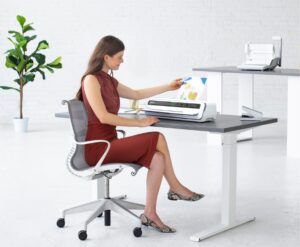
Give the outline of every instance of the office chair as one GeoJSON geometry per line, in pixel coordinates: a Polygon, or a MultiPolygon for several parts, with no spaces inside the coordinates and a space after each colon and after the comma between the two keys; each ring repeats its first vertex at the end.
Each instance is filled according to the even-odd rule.
{"type": "MultiPolygon", "coordinates": [[[[105,226],[109,226],[111,223],[110,212],[111,210],[129,217],[139,226],[133,229],[133,233],[135,237],[140,237],[142,234],[140,218],[128,209],[144,210],[144,205],[125,201],[126,196],[112,197],[111,199],[109,192],[109,185],[110,179],[121,172],[125,168],[129,168],[133,169],[130,175],[136,175],[141,166],[133,163],[116,163],[102,164],[110,148],[110,143],[105,140],[99,140],[85,141],[88,121],[87,114],[84,103],[76,99],[73,99],[68,101],[64,100],[61,104],[67,104],[73,132],[74,136],[74,142],[67,158],[67,166],[70,172],[74,175],[87,180],[104,179],[105,185],[105,194],[104,198],[66,209],[62,210],[62,217],[57,220],[57,226],[61,228],[65,226],[65,215],[92,210],[91,214],[85,221],[83,225],[83,229],[78,232],[78,236],[80,240],[87,240],[87,225],[96,218],[102,216],[104,211],[104,216],[105,226]],[[103,155],[96,165],[92,167],[86,163],[84,153],[84,145],[98,142],[106,143],[107,147],[103,155]]],[[[125,135],[125,131],[119,130],[123,135],[123,138],[125,135]]]]}

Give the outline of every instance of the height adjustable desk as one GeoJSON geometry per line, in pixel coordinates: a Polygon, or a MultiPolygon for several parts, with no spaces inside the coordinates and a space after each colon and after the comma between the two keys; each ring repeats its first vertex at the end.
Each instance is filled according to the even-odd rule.
{"type": "MultiPolygon", "coordinates": [[[[287,77],[288,86],[287,105],[288,112],[287,113],[287,155],[296,157],[300,157],[300,153],[298,150],[298,143],[300,139],[300,109],[299,111],[300,103],[300,69],[285,69],[277,68],[273,71],[245,71],[232,66],[221,67],[195,68],[192,69],[195,76],[204,76],[208,77],[207,84],[207,102],[215,102],[217,105],[217,110],[223,114],[225,114],[222,108],[225,103],[222,98],[223,88],[223,74],[237,74],[239,83],[238,84],[239,89],[238,94],[238,110],[243,105],[253,108],[254,106],[254,75],[275,76],[282,76],[287,77]]],[[[243,139],[252,138],[252,131],[250,130],[242,134],[241,138],[243,139]]],[[[241,114],[241,112],[237,112],[236,114],[241,114]]]]}
{"type": "MultiPolygon", "coordinates": [[[[260,126],[277,122],[277,118],[264,118],[258,121],[240,121],[240,116],[224,115],[218,115],[215,122],[210,122],[200,123],[159,119],[161,121],[151,127],[155,127],[181,129],[199,131],[205,131],[222,135],[223,140],[222,151],[223,160],[222,161],[223,165],[222,178],[222,191],[221,220],[217,225],[198,233],[193,234],[190,238],[193,241],[200,241],[217,234],[255,220],[254,216],[244,219],[237,219],[236,214],[236,191],[237,169],[237,146],[236,148],[237,135],[244,131],[260,126]]],[[[104,196],[104,185],[101,180],[97,185],[97,196],[100,198],[104,196]]],[[[140,114],[136,115],[132,114],[125,114],[127,115],[119,114],[122,116],[137,119],[145,117],[144,115],[140,114]]],[[[68,113],[56,113],[56,117],[68,118],[68,113]]]]}

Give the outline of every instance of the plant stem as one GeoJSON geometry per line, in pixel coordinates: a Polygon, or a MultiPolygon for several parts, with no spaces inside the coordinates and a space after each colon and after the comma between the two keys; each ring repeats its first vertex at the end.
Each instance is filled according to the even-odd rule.
{"type": "Polygon", "coordinates": [[[23,119],[23,81],[24,83],[23,76],[23,72],[21,72],[20,77],[20,119],[23,119]]]}

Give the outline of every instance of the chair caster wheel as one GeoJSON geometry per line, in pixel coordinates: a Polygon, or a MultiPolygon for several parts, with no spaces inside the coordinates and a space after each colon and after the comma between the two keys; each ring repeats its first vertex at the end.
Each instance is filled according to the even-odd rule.
{"type": "Polygon", "coordinates": [[[133,229],[133,233],[135,237],[141,237],[142,236],[142,232],[141,227],[137,227],[133,229]]]}
{"type": "Polygon", "coordinates": [[[78,235],[79,239],[83,241],[87,239],[87,232],[84,230],[82,230],[78,232],[78,235]]]}
{"type": "Polygon", "coordinates": [[[65,225],[65,219],[63,218],[59,218],[56,223],[59,228],[63,228],[65,225]]]}
{"type": "Polygon", "coordinates": [[[99,218],[103,216],[103,213],[101,213],[96,217],[100,217],[99,218]]]}

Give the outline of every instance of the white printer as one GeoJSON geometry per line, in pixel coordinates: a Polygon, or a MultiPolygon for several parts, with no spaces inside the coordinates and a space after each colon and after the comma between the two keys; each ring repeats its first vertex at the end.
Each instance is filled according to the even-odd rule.
{"type": "Polygon", "coordinates": [[[180,120],[187,121],[199,122],[214,121],[216,118],[217,113],[216,110],[216,104],[199,101],[192,101],[173,99],[154,99],[148,101],[146,106],[143,109],[146,115],[151,116],[155,116],[159,118],[166,119],[180,120]]]}

